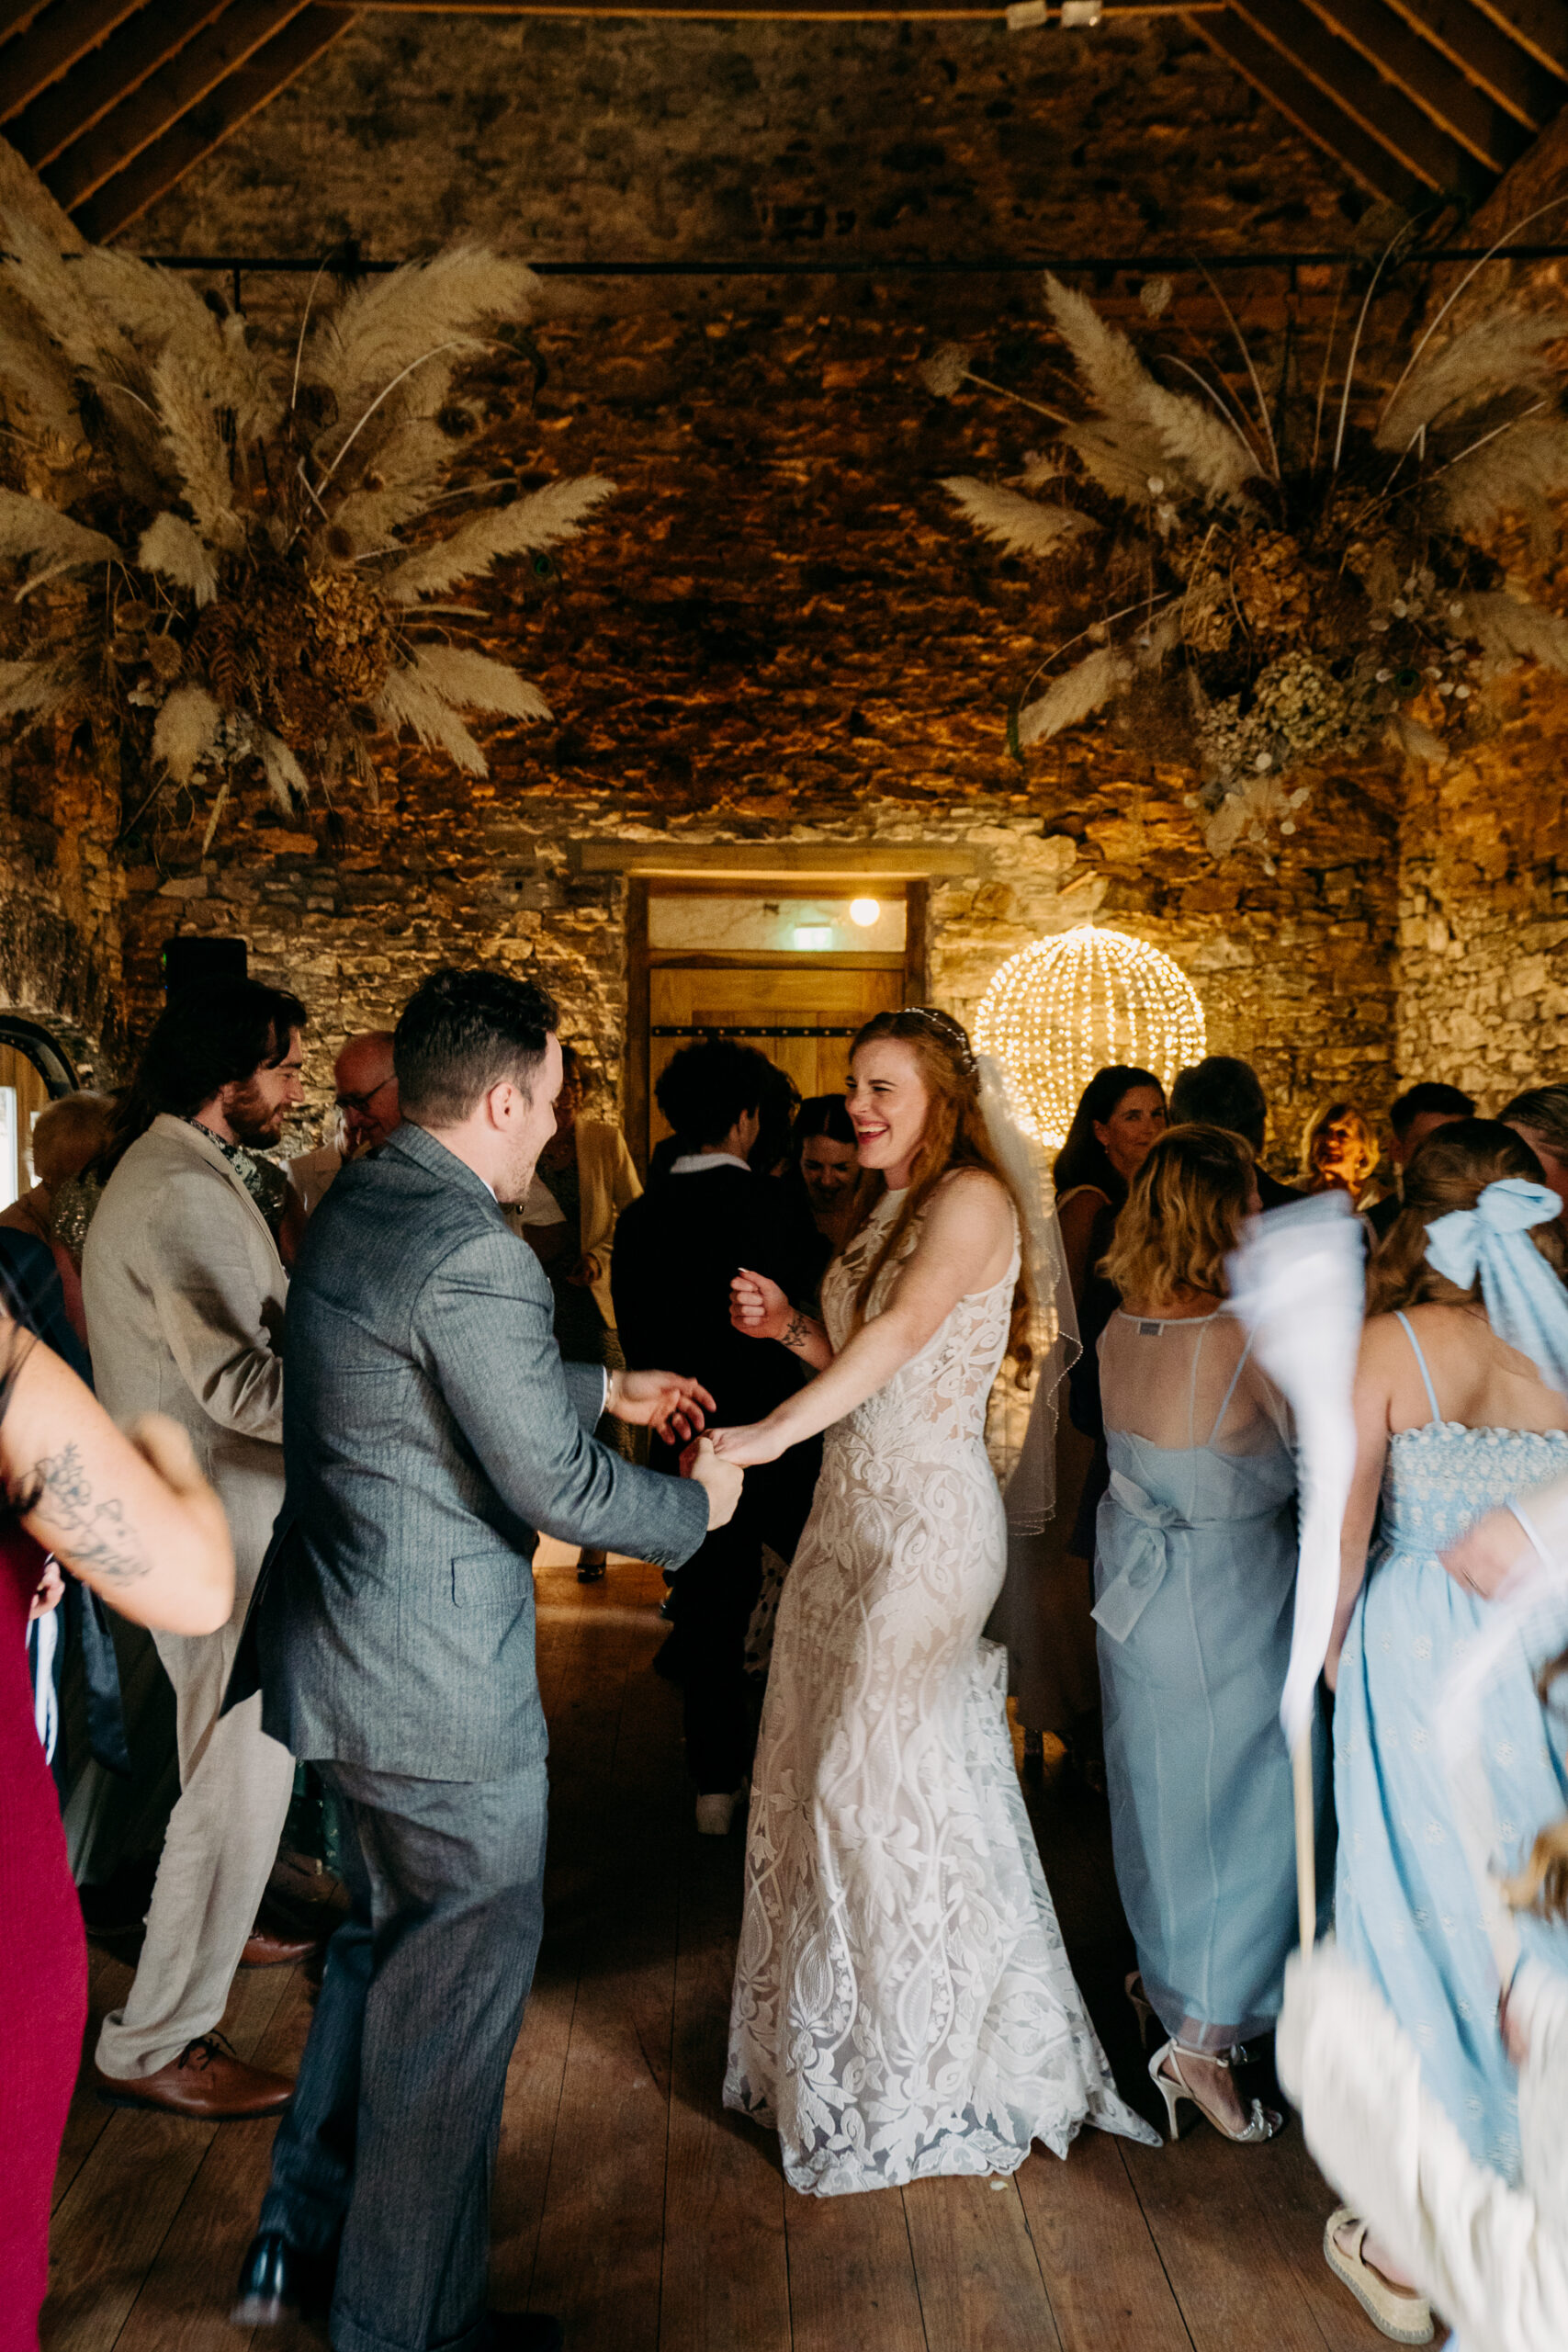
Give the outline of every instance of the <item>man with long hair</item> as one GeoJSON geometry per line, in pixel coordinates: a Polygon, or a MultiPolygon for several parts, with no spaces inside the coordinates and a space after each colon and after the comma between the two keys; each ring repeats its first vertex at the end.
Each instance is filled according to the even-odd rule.
{"type": "Polygon", "coordinates": [[[122,1425],[150,1410],[179,1421],[224,1506],[237,1558],[236,1605],[227,1625],[208,1636],[156,1635],[159,1655],[175,1690],[181,1793],[169,1823],[135,1978],[123,2006],[106,2018],[96,2048],[96,2083],[107,2101],[221,2121],[277,2112],[291,2095],[289,2079],[240,2062],[217,2034],[237,1964],[286,1962],[310,1948],[254,1930],[293,1787],[293,1758],[262,1729],[259,1699],[220,1717],[243,1618],[283,1494],[281,1346],[287,1280],[276,1240],[287,1184],[268,1153],[299,1102],[305,1008],[293,994],[250,980],[176,997],[154,1026],[104,1160],[113,1165],[84,1251],[83,1289],[97,1395],[122,1425]]]}

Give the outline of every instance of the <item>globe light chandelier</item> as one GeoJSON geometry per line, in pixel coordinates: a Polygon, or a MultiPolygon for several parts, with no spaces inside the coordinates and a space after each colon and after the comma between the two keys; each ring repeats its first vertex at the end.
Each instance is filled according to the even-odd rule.
{"type": "Polygon", "coordinates": [[[1088,925],[1028,946],[999,967],[976,1011],[973,1033],[977,1049],[997,1056],[1006,1073],[1016,1115],[1027,1131],[1046,1147],[1060,1147],[1084,1088],[1098,1069],[1121,1062],[1150,1069],[1168,1090],[1178,1071],[1203,1057],[1206,1029],[1198,996],[1174,959],[1145,940],[1088,925]]]}

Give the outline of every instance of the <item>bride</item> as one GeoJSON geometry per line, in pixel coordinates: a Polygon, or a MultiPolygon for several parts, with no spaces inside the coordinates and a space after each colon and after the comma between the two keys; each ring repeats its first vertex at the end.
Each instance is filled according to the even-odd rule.
{"type": "Polygon", "coordinates": [[[1061,2156],[1083,2120],[1152,2143],[1156,2136],[1119,2098],[1068,1965],[1021,1796],[1005,1716],[1005,1653],[980,1636],[1003,1579],[1007,1528],[983,1438],[987,1396],[1006,1348],[1020,1266],[1021,1211],[981,1109],[976,1062],[963,1028],[944,1012],[910,1009],[874,1016],[854,1040],[847,1097],[863,1172],[848,1241],[823,1281],[824,1324],[798,1312],[768,1280],[742,1269],[732,1288],[738,1328],[789,1349],[818,1374],[761,1423],[716,1434],[718,1451],[746,1467],[820,1431],[828,1432],[814,1508],[783,1591],[755,1771],[724,2102],[779,2130],[785,2176],[795,2189],[823,2195],[901,2185],[930,2175],[1012,2172],[1038,2138],[1061,2156]]]}

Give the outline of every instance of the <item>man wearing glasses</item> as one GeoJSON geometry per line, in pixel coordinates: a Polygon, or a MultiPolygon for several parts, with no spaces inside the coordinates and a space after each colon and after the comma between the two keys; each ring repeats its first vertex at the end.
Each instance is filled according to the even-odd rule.
{"type": "Polygon", "coordinates": [[[400,1122],[399,1088],[392,1063],[392,1033],[378,1031],[357,1035],[348,1039],[334,1062],[335,1102],[343,1140],[341,1150],[330,1145],[290,1160],[288,1173],[306,1215],[311,1215],[344,1162],[383,1144],[400,1122]]]}

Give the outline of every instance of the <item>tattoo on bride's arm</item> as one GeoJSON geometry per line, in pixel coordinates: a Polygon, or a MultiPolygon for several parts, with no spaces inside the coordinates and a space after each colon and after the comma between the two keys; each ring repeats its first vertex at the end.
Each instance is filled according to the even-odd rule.
{"type": "Polygon", "coordinates": [[[815,1326],[812,1319],[798,1310],[795,1310],[781,1337],[781,1341],[785,1347],[797,1351],[808,1342],[815,1326]]]}
{"type": "Polygon", "coordinates": [[[152,1566],[126,1516],[124,1504],[118,1498],[96,1498],[77,1443],[70,1442],[57,1453],[39,1460],[32,1476],[38,1497],[32,1507],[46,1521],[56,1550],[66,1555],[74,1568],[113,1583],[132,1583],[150,1572],[152,1566]]]}

